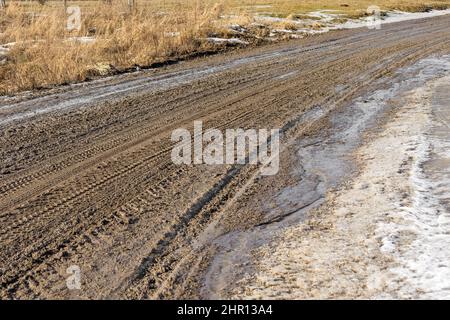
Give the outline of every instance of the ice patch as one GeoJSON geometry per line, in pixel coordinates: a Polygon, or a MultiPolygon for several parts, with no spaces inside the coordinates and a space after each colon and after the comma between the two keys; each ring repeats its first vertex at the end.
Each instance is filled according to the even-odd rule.
{"type": "Polygon", "coordinates": [[[306,15],[314,18],[319,18],[321,21],[326,22],[330,22],[334,20],[335,19],[340,18],[344,16],[344,14],[336,13],[336,11],[330,10],[322,10],[320,11],[315,11],[308,14],[306,15]]]}
{"type": "Polygon", "coordinates": [[[236,38],[223,38],[211,37],[207,37],[206,40],[213,43],[222,44],[227,43],[235,45],[241,44],[242,45],[248,45],[249,43],[249,42],[236,38]]]}
{"type": "MultiPolygon", "coordinates": [[[[311,19],[291,19],[267,16],[258,16],[255,18],[257,21],[269,23],[290,23],[298,26],[298,30],[289,30],[289,33],[298,34],[312,34],[310,35],[325,33],[333,30],[350,29],[374,26],[373,16],[364,17],[359,19],[350,19],[342,23],[333,22],[337,19],[345,18],[345,15],[332,10],[322,10],[309,13],[305,15],[311,17],[311,19]]],[[[404,21],[420,19],[440,16],[450,14],[450,9],[444,10],[434,10],[427,12],[414,12],[416,13],[397,11],[387,11],[380,19],[381,25],[404,21]]],[[[276,30],[272,30],[272,37],[281,32],[276,32],[276,30]]]]}
{"type": "MultiPolygon", "coordinates": [[[[450,117],[449,103],[450,99],[450,77],[445,77],[436,81],[431,87],[432,94],[440,99],[434,99],[432,105],[420,105],[420,112],[428,115],[429,122],[425,131],[415,136],[410,136],[410,147],[412,151],[413,159],[409,175],[409,186],[412,192],[411,201],[408,205],[398,204],[396,210],[390,215],[394,222],[389,223],[383,222],[378,225],[377,233],[381,238],[382,244],[381,251],[394,257],[398,265],[390,270],[392,277],[388,283],[400,298],[449,299],[450,295],[450,166],[450,129],[438,119],[445,117],[447,121],[450,117]],[[398,245],[391,239],[402,239],[402,243],[398,245]],[[438,94],[435,88],[441,88],[438,94]],[[439,114],[442,108],[444,114],[439,114]]],[[[447,66],[448,61],[442,65],[447,66]]]]}
{"type": "MultiPolygon", "coordinates": [[[[429,12],[418,12],[414,13],[398,11],[390,11],[385,14],[387,15],[381,18],[381,24],[386,24],[399,22],[404,21],[420,19],[440,16],[450,14],[450,8],[445,10],[433,10],[429,12]]],[[[350,29],[364,27],[368,25],[372,21],[373,17],[366,17],[356,20],[350,20],[342,24],[338,24],[330,29],[350,29]]]]}

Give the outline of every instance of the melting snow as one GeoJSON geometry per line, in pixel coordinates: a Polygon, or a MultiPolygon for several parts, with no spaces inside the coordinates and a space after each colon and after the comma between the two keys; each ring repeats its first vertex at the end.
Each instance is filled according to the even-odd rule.
{"type": "MultiPolygon", "coordinates": [[[[359,28],[363,27],[374,26],[374,17],[370,16],[358,19],[350,19],[343,23],[334,23],[333,21],[344,17],[344,15],[332,10],[322,10],[305,14],[312,19],[303,19],[299,20],[275,17],[267,16],[257,16],[256,20],[265,23],[289,23],[297,25],[300,28],[294,31],[278,29],[272,30],[271,36],[275,36],[276,34],[281,32],[295,34],[295,33],[308,34],[318,34],[328,32],[331,30],[348,29],[359,28]]],[[[445,10],[433,10],[429,12],[418,12],[414,13],[398,11],[390,11],[380,18],[381,25],[391,23],[440,16],[450,14],[450,9],[445,10]]]]}
{"type": "Polygon", "coordinates": [[[207,41],[220,44],[225,43],[234,44],[234,45],[238,44],[247,45],[249,44],[249,42],[236,38],[227,38],[209,37],[205,39],[207,40],[207,41]]]}

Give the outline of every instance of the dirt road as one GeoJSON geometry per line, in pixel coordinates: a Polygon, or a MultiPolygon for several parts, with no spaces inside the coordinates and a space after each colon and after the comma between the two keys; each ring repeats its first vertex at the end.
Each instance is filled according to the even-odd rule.
{"type": "Polygon", "coordinates": [[[219,260],[217,240],[229,235],[280,220],[295,208],[321,205],[326,192],[353,170],[351,165],[343,164],[335,167],[336,177],[322,184],[319,178],[290,174],[299,164],[296,158],[297,147],[305,143],[320,144],[322,135],[329,128],[339,132],[339,123],[330,121],[331,117],[342,114],[353,99],[388,85],[397,70],[432,55],[441,55],[450,53],[450,15],[383,26],[380,30],[359,29],[335,32],[314,37],[185,62],[159,69],[56,89],[40,94],[25,94],[0,100],[0,178],[0,217],[2,224],[0,232],[0,298],[189,298],[225,296],[217,279],[226,282],[231,278],[219,276],[230,262],[245,265],[245,261],[234,261],[231,256],[219,260]],[[171,162],[171,132],[178,128],[192,128],[194,120],[202,120],[205,127],[222,129],[233,128],[282,128],[281,174],[271,177],[253,177],[258,168],[252,165],[178,166],[171,162]],[[296,203],[272,203],[270,196],[303,179],[306,183],[297,192],[311,195],[296,203]],[[79,266],[82,286],[80,290],[67,290],[67,267],[79,266]],[[266,215],[268,207],[279,209],[275,215],[266,215]]]}

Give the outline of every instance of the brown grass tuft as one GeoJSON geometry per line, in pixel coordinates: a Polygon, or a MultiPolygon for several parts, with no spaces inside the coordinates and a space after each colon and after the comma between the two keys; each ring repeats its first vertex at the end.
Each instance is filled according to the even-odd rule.
{"type": "Polygon", "coordinates": [[[60,7],[36,5],[26,6],[13,2],[4,10],[0,12],[0,20],[3,31],[0,36],[0,44],[15,43],[8,52],[7,59],[0,67],[0,92],[5,93],[44,87],[49,85],[82,81],[96,74],[103,75],[116,69],[124,69],[133,66],[143,66],[207,49],[210,44],[199,40],[215,29],[214,22],[222,13],[222,4],[216,4],[211,7],[191,7],[168,14],[150,7],[139,7],[130,11],[126,3],[119,2],[111,4],[101,2],[96,4],[87,11],[82,12],[82,23],[80,31],[66,31],[66,16],[60,7]],[[84,43],[81,37],[96,37],[88,40],[96,40],[84,43]]]}

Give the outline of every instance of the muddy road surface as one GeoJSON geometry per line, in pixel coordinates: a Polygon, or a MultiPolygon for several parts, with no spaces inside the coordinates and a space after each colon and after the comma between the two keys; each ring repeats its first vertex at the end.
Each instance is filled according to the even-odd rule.
{"type": "MultiPolygon", "coordinates": [[[[320,146],[325,132],[341,132],[339,116],[359,121],[356,115],[345,111],[354,99],[390,85],[398,71],[426,58],[450,54],[450,16],[385,25],[379,30],[358,29],[334,32],[310,38],[237,51],[146,71],[35,93],[0,98],[0,247],[0,298],[123,298],[146,299],[227,297],[226,283],[253,271],[245,268],[245,255],[233,255],[233,235],[257,230],[288,217],[293,211],[321,206],[327,191],[352,172],[352,164],[339,162],[330,170],[330,161],[322,154],[297,159],[298,147],[320,146]],[[258,176],[258,165],[175,165],[171,159],[171,133],[178,128],[191,129],[196,120],[203,120],[203,127],[220,129],[281,128],[280,173],[270,177],[258,176]],[[319,175],[307,173],[324,164],[332,174],[325,182],[319,175]],[[74,275],[79,275],[80,287],[68,289],[68,284],[74,275]],[[272,201],[271,195],[282,192],[282,201],[272,201]],[[231,248],[220,247],[229,240],[231,248]],[[292,201],[300,193],[302,201],[292,201]],[[289,185],[291,192],[283,191],[289,185]]],[[[251,241],[252,249],[265,240],[241,237],[240,242],[251,241]]],[[[339,139],[327,139],[326,147],[343,144],[339,139]]],[[[356,142],[364,130],[362,126],[352,136],[356,142]]],[[[304,223],[299,217],[285,223],[304,223]]],[[[340,154],[352,151],[343,148],[340,154]]]]}

